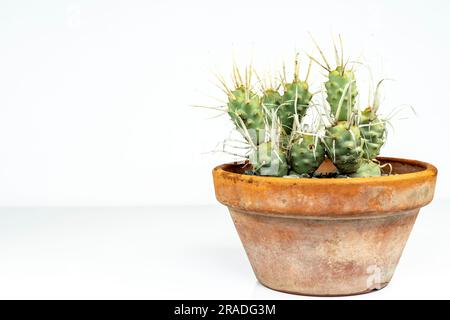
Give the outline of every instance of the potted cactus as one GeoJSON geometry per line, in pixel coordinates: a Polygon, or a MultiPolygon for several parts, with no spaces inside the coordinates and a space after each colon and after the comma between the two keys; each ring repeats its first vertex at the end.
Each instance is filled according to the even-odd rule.
{"type": "Polygon", "coordinates": [[[335,46],[336,64],[332,67],[319,47],[320,59],[309,56],[310,60],[304,80],[300,77],[298,55],[295,60],[293,78],[287,79],[285,70],[274,85],[266,85],[250,67],[241,73],[236,66],[233,71],[233,83],[231,87],[220,79],[229,100],[223,111],[227,112],[243,140],[244,148],[243,160],[218,166],[212,171],[217,200],[227,206],[256,276],[263,285],[276,290],[298,294],[328,296],[364,293],[385,287],[392,276],[420,208],[433,199],[437,170],[431,164],[413,160],[378,157],[386,137],[386,120],[379,113],[380,80],[374,91],[370,106],[358,106],[358,85],[354,71],[344,60],[341,43],[340,53],[335,46]],[[311,92],[308,77],[314,63],[327,71],[320,92],[311,92]]]}

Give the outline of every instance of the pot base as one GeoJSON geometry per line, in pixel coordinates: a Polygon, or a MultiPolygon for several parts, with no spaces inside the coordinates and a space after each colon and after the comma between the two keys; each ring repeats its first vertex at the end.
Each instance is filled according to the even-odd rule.
{"type": "Polygon", "coordinates": [[[266,288],[276,291],[289,294],[296,295],[315,297],[334,297],[347,296],[351,296],[362,295],[367,294],[384,289],[389,283],[385,283],[381,284],[379,288],[369,289],[365,291],[352,293],[344,294],[333,294],[323,295],[300,292],[287,291],[274,288],[271,287],[265,284],[258,279],[257,279],[260,284],[266,288]]]}
{"type": "Polygon", "coordinates": [[[384,288],[391,279],[419,210],[408,211],[385,216],[367,218],[323,219],[300,217],[283,217],[248,213],[230,209],[232,218],[258,281],[265,286],[278,291],[303,295],[318,296],[340,296],[361,294],[384,288]]]}

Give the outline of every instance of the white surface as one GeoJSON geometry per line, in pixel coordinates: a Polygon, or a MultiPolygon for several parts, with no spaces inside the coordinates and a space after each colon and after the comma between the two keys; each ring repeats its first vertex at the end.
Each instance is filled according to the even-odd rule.
{"type": "Polygon", "coordinates": [[[213,84],[213,71],[228,75],[234,56],[241,65],[253,60],[256,66],[278,67],[283,60],[291,59],[297,49],[312,50],[307,31],[311,31],[326,48],[330,43],[330,33],[343,34],[347,52],[357,58],[361,52],[372,65],[375,77],[394,77],[398,82],[387,86],[385,112],[402,103],[414,105],[418,118],[394,122],[396,131],[391,133],[382,154],[429,161],[440,169],[435,202],[424,210],[417,223],[393,281],[390,287],[366,297],[375,298],[449,298],[449,204],[450,174],[448,145],[450,110],[448,100],[450,5],[449,0],[419,1],[406,0],[390,1],[282,0],[278,1],[136,0],[123,1],[55,0],[37,1],[1,0],[0,8],[0,298],[300,298],[267,290],[257,284],[226,210],[215,203],[210,169],[225,157],[201,154],[211,150],[227,136],[231,124],[225,118],[205,120],[215,113],[188,107],[193,104],[221,104],[214,99],[224,97],[213,84]]]}
{"type": "MultiPolygon", "coordinates": [[[[0,298],[85,299],[99,298],[146,299],[176,298],[185,299],[312,299],[269,290],[257,283],[227,211],[224,207],[218,205],[201,207],[139,208],[6,208],[0,209],[0,298]]],[[[448,274],[450,267],[450,235],[448,228],[450,221],[450,203],[436,201],[421,211],[391,284],[383,290],[365,295],[350,297],[354,299],[392,299],[396,298],[413,299],[449,299],[450,278],[448,274]]]]}
{"type": "Polygon", "coordinates": [[[213,70],[228,76],[234,56],[239,63],[247,64],[252,56],[256,67],[278,68],[283,60],[290,61],[296,50],[312,50],[312,45],[306,31],[311,31],[325,48],[331,48],[330,33],[343,34],[347,53],[357,59],[361,51],[371,63],[376,77],[388,76],[398,81],[386,85],[386,111],[402,103],[413,105],[419,114],[416,119],[395,123],[396,131],[391,133],[383,154],[433,162],[440,170],[436,198],[448,197],[450,187],[449,150],[448,146],[450,110],[448,100],[450,1],[446,0],[351,1],[321,0],[247,0],[210,1],[206,0],[134,0],[124,1],[102,0],[45,0],[41,1],[1,0],[0,5],[0,206],[126,206],[215,204],[210,172],[213,165],[224,161],[222,157],[201,154],[215,148],[226,136],[230,127],[226,118],[205,120],[214,114],[205,110],[189,108],[190,104],[219,104],[211,96],[221,99],[223,95],[213,84],[213,70]]]}

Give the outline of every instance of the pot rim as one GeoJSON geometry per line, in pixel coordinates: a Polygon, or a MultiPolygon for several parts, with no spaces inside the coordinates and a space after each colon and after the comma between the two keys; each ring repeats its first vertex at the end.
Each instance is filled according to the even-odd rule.
{"type": "Polygon", "coordinates": [[[340,185],[353,184],[366,184],[369,182],[381,183],[391,181],[402,181],[421,178],[437,176],[438,171],[436,167],[429,163],[421,161],[409,159],[390,157],[377,157],[377,160],[384,162],[393,162],[402,163],[423,168],[423,170],[412,172],[392,175],[373,177],[336,178],[306,178],[302,177],[298,178],[292,178],[268,176],[249,175],[226,170],[229,168],[238,166],[240,164],[234,163],[228,163],[217,166],[213,169],[213,172],[220,172],[232,178],[238,178],[242,180],[257,180],[279,184],[285,184],[302,183],[323,185],[324,184],[336,184],[340,185]]]}
{"type": "Polygon", "coordinates": [[[258,214],[284,216],[324,218],[377,217],[415,211],[427,204],[433,199],[437,172],[436,167],[428,163],[415,160],[387,157],[377,157],[382,162],[397,163],[399,169],[404,170],[401,165],[407,165],[406,170],[411,172],[387,176],[358,178],[293,178],[273,177],[249,175],[231,171],[241,165],[231,163],[218,166],[213,169],[213,175],[216,197],[222,204],[239,211],[258,214]]]}

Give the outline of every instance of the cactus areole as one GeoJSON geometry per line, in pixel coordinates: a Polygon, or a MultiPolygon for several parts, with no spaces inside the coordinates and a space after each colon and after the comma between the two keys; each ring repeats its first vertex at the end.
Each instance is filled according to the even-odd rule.
{"type": "Polygon", "coordinates": [[[332,67],[321,50],[317,45],[321,60],[311,56],[305,76],[300,78],[300,61],[296,55],[292,77],[287,76],[285,67],[280,77],[268,80],[251,76],[259,73],[248,67],[243,74],[234,66],[232,87],[220,79],[227,96],[226,110],[241,141],[234,138],[224,142],[224,150],[233,150],[232,154],[239,157],[234,162],[216,167],[213,172],[216,199],[228,207],[257,279],[268,288],[291,293],[323,296],[350,295],[381,289],[389,283],[420,209],[433,199],[437,170],[432,164],[413,160],[379,157],[380,151],[386,140],[387,119],[379,113],[381,79],[373,90],[360,90],[370,92],[369,104],[360,105],[358,74],[351,63],[344,63],[342,44],[340,52],[334,45],[336,64],[332,67]],[[319,86],[308,83],[311,67],[317,65],[327,71],[319,86]]]}

